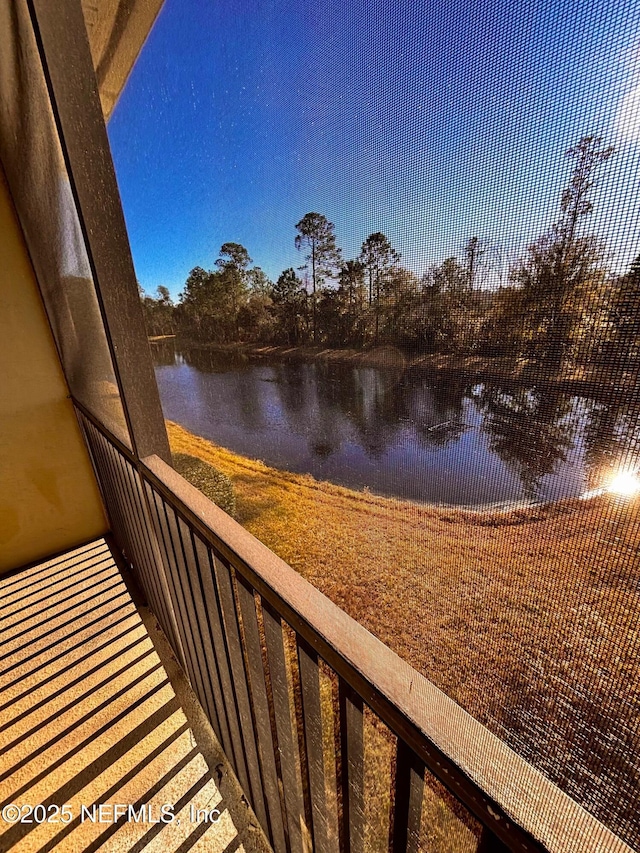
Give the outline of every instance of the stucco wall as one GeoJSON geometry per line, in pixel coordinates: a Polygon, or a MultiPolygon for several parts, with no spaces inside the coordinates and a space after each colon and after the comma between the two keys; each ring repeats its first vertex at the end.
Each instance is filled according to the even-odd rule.
{"type": "Polygon", "coordinates": [[[88,456],[80,434],[30,262],[3,173],[0,169],[0,573],[80,543],[105,532],[107,525],[88,456]]]}

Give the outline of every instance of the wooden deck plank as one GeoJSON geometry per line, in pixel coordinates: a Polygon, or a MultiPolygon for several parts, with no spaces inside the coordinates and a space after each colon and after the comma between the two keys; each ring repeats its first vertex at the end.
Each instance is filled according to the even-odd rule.
{"type": "Polygon", "coordinates": [[[11,853],[117,851],[175,851],[185,849],[223,851],[230,846],[263,853],[270,849],[254,815],[242,801],[242,793],[207,722],[154,617],[145,607],[137,607],[123,574],[105,540],[99,540],[54,559],[0,579],[0,779],[0,806],[42,804],[33,823],[13,822],[11,806],[0,820],[0,849],[11,853]],[[130,805],[139,819],[114,818],[114,804],[130,805]],[[198,811],[218,807],[221,816],[215,821],[194,820],[198,811]],[[170,820],[157,822],[163,805],[170,820]],[[63,817],[56,807],[65,804],[70,807],[63,817]],[[103,803],[102,821],[96,810],[103,803]],[[41,822],[43,815],[55,820],[41,822]]]}

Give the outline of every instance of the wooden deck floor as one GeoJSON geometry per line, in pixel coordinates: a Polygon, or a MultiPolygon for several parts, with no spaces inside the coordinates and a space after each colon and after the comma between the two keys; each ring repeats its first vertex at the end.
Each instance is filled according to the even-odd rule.
{"type": "Polygon", "coordinates": [[[101,540],[31,568],[0,579],[0,851],[161,851],[167,853],[189,851],[266,851],[270,850],[183,675],[150,613],[134,603],[106,542],[101,540]],[[17,812],[12,803],[21,807],[21,814],[34,822],[14,822],[17,812]],[[209,822],[195,811],[217,809],[209,822]],[[134,811],[118,817],[116,804],[134,811]],[[45,806],[29,815],[25,806],[45,806]]]}

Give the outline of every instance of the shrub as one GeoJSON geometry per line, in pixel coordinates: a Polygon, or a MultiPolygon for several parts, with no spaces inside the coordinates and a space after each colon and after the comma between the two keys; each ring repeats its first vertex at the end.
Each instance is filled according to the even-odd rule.
{"type": "Polygon", "coordinates": [[[235,518],[236,506],[235,494],[230,478],[208,463],[196,457],[182,453],[177,453],[172,456],[175,470],[219,507],[235,518]]]}

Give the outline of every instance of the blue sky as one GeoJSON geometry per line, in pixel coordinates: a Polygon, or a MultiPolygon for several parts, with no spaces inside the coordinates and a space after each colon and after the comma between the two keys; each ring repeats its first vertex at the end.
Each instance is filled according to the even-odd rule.
{"type": "Polygon", "coordinates": [[[270,277],[303,261],[294,246],[295,224],[308,211],[322,212],[334,223],[345,257],[354,257],[368,234],[383,230],[416,273],[456,252],[475,234],[499,248],[504,263],[554,220],[571,165],[563,153],[584,134],[599,134],[619,151],[602,170],[591,228],[608,241],[613,269],[622,269],[640,250],[640,2],[601,1],[503,0],[412,2],[408,0],[319,0],[313,4],[281,0],[166,0],[108,127],[138,279],[148,292],[163,284],[176,296],[193,266],[213,267],[223,241],[241,242],[270,277]]]}

